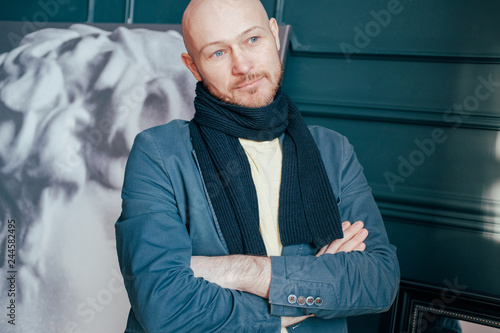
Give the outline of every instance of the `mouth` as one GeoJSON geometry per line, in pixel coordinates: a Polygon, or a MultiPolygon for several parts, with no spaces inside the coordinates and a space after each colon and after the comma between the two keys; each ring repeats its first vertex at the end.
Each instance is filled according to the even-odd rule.
{"type": "Polygon", "coordinates": [[[236,87],[235,89],[240,90],[250,90],[256,88],[256,86],[260,83],[263,78],[264,80],[264,76],[263,76],[253,80],[247,81],[236,87]]]}

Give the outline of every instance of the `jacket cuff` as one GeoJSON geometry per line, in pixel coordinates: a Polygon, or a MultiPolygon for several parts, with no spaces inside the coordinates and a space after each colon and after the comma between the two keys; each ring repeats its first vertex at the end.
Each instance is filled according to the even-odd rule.
{"type": "MultiPolygon", "coordinates": [[[[287,269],[290,269],[289,265],[294,266],[294,263],[288,263],[288,257],[284,256],[271,256],[272,274],[269,296],[269,301],[271,305],[271,314],[279,316],[288,316],[292,317],[306,315],[328,309],[327,303],[331,303],[332,299],[331,286],[324,283],[309,281],[306,279],[294,279],[287,274],[287,269]],[[331,295],[324,297],[327,299],[322,298],[325,293],[331,295]]],[[[301,268],[297,266],[302,266],[303,262],[295,266],[299,269],[301,268]]],[[[301,258],[303,261],[306,257],[301,258]]]]}
{"type": "Polygon", "coordinates": [[[287,299],[291,292],[286,293],[291,289],[286,285],[285,262],[285,257],[279,256],[271,256],[272,277],[271,280],[269,296],[271,315],[294,317],[305,315],[299,307],[291,306],[287,299]]]}

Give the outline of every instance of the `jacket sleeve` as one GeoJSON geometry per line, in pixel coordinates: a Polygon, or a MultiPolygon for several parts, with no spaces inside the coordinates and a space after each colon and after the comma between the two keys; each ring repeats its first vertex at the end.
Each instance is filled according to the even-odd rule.
{"type": "Polygon", "coordinates": [[[270,316],[269,304],[266,300],[250,294],[224,288],[200,278],[195,278],[190,267],[190,260],[192,252],[191,242],[186,225],[182,222],[177,210],[175,195],[166,169],[155,142],[147,132],[142,132],[136,139],[128,160],[122,194],[122,213],[115,226],[119,262],[132,309],[131,314],[138,321],[144,332],[280,332],[280,316],[270,316]]]}
{"type": "Polygon", "coordinates": [[[348,221],[352,223],[362,219],[369,234],[365,242],[366,250],[362,252],[358,251],[348,253],[326,254],[319,257],[311,256],[290,256],[272,257],[272,278],[270,292],[271,313],[275,315],[290,316],[299,316],[305,314],[313,314],[318,317],[327,319],[381,312],[389,309],[395,297],[399,284],[400,273],[395,248],[389,242],[382,219],[360,165],[351,146],[344,137],[339,136],[334,140],[325,140],[317,143],[328,153],[322,155],[331,182],[338,197],[339,208],[342,221],[348,221]],[[301,296],[315,301],[312,305],[302,304],[301,296]],[[343,143],[334,145],[330,143],[339,141],[343,143]],[[341,162],[336,159],[342,156],[341,162]]]}

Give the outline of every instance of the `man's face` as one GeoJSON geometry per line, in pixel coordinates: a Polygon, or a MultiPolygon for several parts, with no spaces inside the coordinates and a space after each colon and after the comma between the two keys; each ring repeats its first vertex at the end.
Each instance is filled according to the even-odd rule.
{"type": "Polygon", "coordinates": [[[279,48],[278,29],[275,19],[269,21],[262,6],[259,1],[249,0],[232,1],[228,0],[204,1],[198,1],[199,5],[189,13],[184,26],[184,34],[188,33],[186,43],[190,56],[184,54],[182,59],[198,80],[201,80],[212,94],[224,102],[249,107],[261,107],[271,103],[281,82],[282,68],[278,52],[279,48]]]}

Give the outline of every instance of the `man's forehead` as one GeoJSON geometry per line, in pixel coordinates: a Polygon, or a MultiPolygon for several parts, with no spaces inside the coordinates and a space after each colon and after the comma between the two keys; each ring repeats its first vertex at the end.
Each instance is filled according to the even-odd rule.
{"type": "Polygon", "coordinates": [[[259,0],[194,0],[189,5],[183,18],[183,31],[192,35],[196,35],[196,40],[203,36],[207,37],[212,36],[216,40],[204,41],[209,43],[219,40],[223,40],[235,37],[256,26],[265,29],[268,27],[268,18],[264,8],[259,0]]]}
{"type": "Polygon", "coordinates": [[[206,10],[208,8],[215,8],[218,10],[229,8],[241,8],[245,6],[251,6],[256,8],[265,9],[260,0],[191,0],[187,7],[185,12],[189,13],[194,12],[201,8],[202,10],[206,10]]]}

